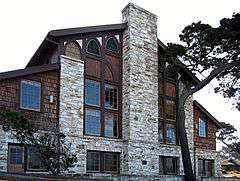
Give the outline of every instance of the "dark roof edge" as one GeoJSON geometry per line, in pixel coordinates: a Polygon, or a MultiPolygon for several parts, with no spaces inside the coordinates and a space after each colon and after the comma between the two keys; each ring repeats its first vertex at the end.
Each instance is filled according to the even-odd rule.
{"type": "MultiPolygon", "coordinates": [[[[196,84],[200,82],[200,81],[190,70],[186,68],[184,64],[179,60],[180,67],[185,74],[186,72],[186,76],[187,75],[195,82],[193,83],[197,83],[196,84]]],[[[158,45],[164,50],[166,50],[167,46],[161,41],[158,39],[158,45]]]]}
{"type": "Polygon", "coordinates": [[[69,28],[65,29],[53,30],[48,33],[48,35],[55,37],[59,37],[69,35],[85,33],[88,33],[102,31],[120,30],[126,29],[127,27],[127,23],[122,23],[118,24],[111,24],[105,25],[91,26],[75,28],[69,28]]]}
{"type": "Polygon", "coordinates": [[[206,110],[198,101],[194,100],[193,103],[193,105],[197,106],[197,107],[209,117],[218,128],[221,128],[222,126],[220,122],[206,110]]]}
{"type": "Polygon", "coordinates": [[[5,72],[0,73],[0,80],[3,80],[17,77],[24,76],[32,74],[34,74],[48,71],[60,69],[60,65],[57,63],[53,64],[48,64],[39,66],[27,67],[25,69],[21,69],[5,72]]]}

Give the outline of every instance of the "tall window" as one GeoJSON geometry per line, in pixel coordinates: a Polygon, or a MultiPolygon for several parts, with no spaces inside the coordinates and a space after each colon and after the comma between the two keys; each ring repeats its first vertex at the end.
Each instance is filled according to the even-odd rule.
{"type": "Polygon", "coordinates": [[[21,108],[26,109],[38,111],[40,111],[41,95],[41,83],[33,81],[27,80],[22,80],[21,83],[21,89],[20,106],[21,108]]]}
{"type": "Polygon", "coordinates": [[[81,56],[80,47],[77,42],[70,42],[66,44],[65,49],[65,55],[69,57],[77,59],[81,59],[81,56]]]}
{"type": "Polygon", "coordinates": [[[176,157],[170,157],[160,156],[159,159],[159,173],[162,175],[177,175],[178,169],[178,158],[176,157]]]}
{"type": "Polygon", "coordinates": [[[214,162],[213,160],[202,159],[198,159],[198,172],[199,176],[204,176],[209,177],[213,176],[213,172],[214,162]]]}
{"type": "Polygon", "coordinates": [[[118,173],[119,171],[119,153],[107,152],[91,151],[87,151],[87,172],[93,172],[114,173],[118,173]]]}
{"type": "Polygon", "coordinates": [[[121,87],[120,78],[120,57],[119,59],[115,56],[104,54],[105,50],[102,54],[102,57],[93,57],[94,54],[97,54],[97,48],[98,44],[94,38],[87,45],[87,51],[92,51],[91,55],[87,54],[86,56],[85,77],[85,112],[84,133],[87,135],[107,137],[114,138],[118,138],[122,135],[119,134],[120,126],[119,119],[120,115],[120,111],[119,92],[121,87]]]}
{"type": "Polygon", "coordinates": [[[171,77],[169,78],[167,73],[165,69],[161,68],[159,72],[159,130],[159,141],[160,143],[169,144],[175,144],[177,143],[176,130],[176,87],[177,84],[175,80],[171,77]]]}
{"type": "Polygon", "coordinates": [[[199,118],[198,131],[198,135],[201,137],[206,137],[207,135],[207,127],[206,122],[203,118],[199,118]]]}

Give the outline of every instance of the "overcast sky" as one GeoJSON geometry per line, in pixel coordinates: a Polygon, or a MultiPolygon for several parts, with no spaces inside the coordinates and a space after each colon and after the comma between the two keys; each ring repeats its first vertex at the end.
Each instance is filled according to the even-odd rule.
{"type": "MultiPolygon", "coordinates": [[[[55,29],[88,26],[117,23],[121,23],[121,11],[130,1],[152,12],[158,16],[158,36],[164,43],[171,42],[179,42],[178,35],[185,26],[193,22],[201,21],[212,25],[217,26],[220,19],[224,17],[231,17],[234,12],[240,12],[240,0],[131,0],[44,0],[0,0],[0,24],[1,22],[0,36],[1,44],[0,42],[1,57],[0,72],[22,68],[23,69],[46,35],[48,31],[55,29]]],[[[232,123],[240,131],[240,113],[233,109],[230,103],[226,100],[212,92],[212,84],[195,95],[195,98],[206,108],[220,121],[224,121],[232,123]]]]}

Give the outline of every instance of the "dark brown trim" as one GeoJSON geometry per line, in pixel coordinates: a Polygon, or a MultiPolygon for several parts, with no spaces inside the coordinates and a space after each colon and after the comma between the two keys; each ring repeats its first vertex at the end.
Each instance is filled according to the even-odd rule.
{"type": "Polygon", "coordinates": [[[54,64],[42,65],[40,66],[28,67],[24,69],[22,69],[11,71],[0,73],[0,80],[8,79],[13,78],[24,76],[32,74],[40,73],[53,70],[57,70],[61,68],[60,67],[58,63],[54,64]]]}
{"type": "MultiPolygon", "coordinates": [[[[201,81],[188,69],[187,69],[185,65],[179,60],[178,62],[178,66],[181,68],[180,73],[186,77],[184,78],[189,78],[196,84],[197,84],[201,81]]],[[[161,51],[166,51],[167,47],[165,44],[158,39],[158,43],[159,47],[163,50],[161,51]]]]}
{"type": "Polygon", "coordinates": [[[121,30],[126,29],[127,27],[127,23],[121,23],[119,24],[111,24],[107,25],[91,26],[86,27],[72,28],[65,29],[53,30],[48,33],[48,35],[55,37],[59,37],[69,35],[80,34],[85,33],[89,33],[103,31],[121,30]]]}
{"type": "Polygon", "coordinates": [[[220,129],[222,126],[220,122],[206,110],[198,101],[194,100],[193,102],[193,106],[195,106],[199,109],[210,118],[211,121],[220,129]]]}

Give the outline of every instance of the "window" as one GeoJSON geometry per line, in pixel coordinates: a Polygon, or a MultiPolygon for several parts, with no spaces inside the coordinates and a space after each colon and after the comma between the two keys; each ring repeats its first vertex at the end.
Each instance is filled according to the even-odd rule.
{"type": "Polygon", "coordinates": [[[23,147],[17,146],[10,146],[9,151],[10,152],[9,155],[9,160],[10,164],[14,164],[18,165],[19,164],[23,164],[23,147]]]}
{"type": "Polygon", "coordinates": [[[112,37],[108,39],[106,48],[108,48],[106,49],[112,52],[117,53],[119,52],[118,44],[117,46],[117,41],[113,38],[112,37]]]}
{"type": "Polygon", "coordinates": [[[88,153],[87,151],[87,171],[94,172],[99,172],[100,170],[100,153],[98,152],[89,151],[88,153]]]}
{"type": "Polygon", "coordinates": [[[30,170],[45,170],[45,169],[42,162],[40,157],[40,153],[36,151],[38,150],[35,150],[38,148],[34,147],[28,147],[27,150],[28,151],[27,158],[27,169],[30,170]]]}
{"type": "Polygon", "coordinates": [[[90,109],[86,109],[85,112],[85,134],[91,135],[100,136],[101,128],[100,115],[100,111],[98,110],[90,109]]]}
{"type": "Polygon", "coordinates": [[[159,159],[159,173],[162,175],[177,175],[178,169],[178,158],[176,157],[170,157],[160,156],[159,159]]]}
{"type": "Polygon", "coordinates": [[[70,42],[66,44],[65,51],[65,55],[69,57],[77,59],[81,59],[81,55],[80,48],[77,43],[78,42],[70,42]]]}
{"type": "Polygon", "coordinates": [[[100,56],[100,49],[99,42],[97,40],[93,39],[91,40],[90,40],[87,46],[87,52],[94,55],[100,56]]]}
{"type": "Polygon", "coordinates": [[[214,163],[213,165],[214,161],[212,160],[202,159],[198,159],[198,172],[199,176],[202,176],[209,177],[213,176],[213,167],[214,163]]]}
{"type": "Polygon", "coordinates": [[[118,137],[118,118],[117,114],[111,113],[106,112],[105,115],[105,136],[108,137],[118,137]]]}
{"type": "MultiPolygon", "coordinates": [[[[88,135],[105,137],[114,138],[121,138],[122,135],[120,130],[121,128],[121,101],[120,97],[121,89],[121,76],[120,72],[121,66],[121,61],[120,57],[110,54],[106,54],[100,57],[96,58],[90,55],[91,54],[96,54],[100,53],[100,47],[99,43],[97,39],[91,39],[87,45],[87,52],[91,53],[86,55],[86,62],[85,73],[84,78],[85,76],[84,93],[85,91],[84,100],[85,98],[84,105],[85,115],[84,122],[84,134],[88,135]]],[[[105,41],[105,38],[102,39],[105,41]]]]}
{"type": "Polygon", "coordinates": [[[105,84],[105,108],[117,109],[118,101],[117,103],[118,97],[118,91],[116,86],[112,86],[112,85],[105,84]]]}
{"type": "Polygon", "coordinates": [[[38,82],[26,80],[22,80],[21,83],[21,91],[20,106],[21,108],[26,109],[38,111],[40,111],[41,93],[41,84],[38,82]]]}
{"type": "Polygon", "coordinates": [[[85,104],[97,106],[100,106],[100,83],[96,81],[88,80],[86,80],[85,83],[85,104]]]}
{"type": "Polygon", "coordinates": [[[118,173],[119,171],[119,153],[105,152],[91,151],[87,151],[87,172],[100,172],[107,173],[105,172],[118,173]]]}
{"type": "Polygon", "coordinates": [[[165,74],[166,74],[163,69],[163,72],[159,72],[159,96],[158,101],[159,109],[158,114],[159,112],[159,127],[158,131],[159,137],[159,142],[165,144],[177,144],[176,129],[176,100],[177,102],[176,95],[177,94],[176,89],[177,83],[172,80],[168,80],[168,79],[165,74]]]}
{"type": "Polygon", "coordinates": [[[207,126],[205,121],[201,118],[199,118],[198,134],[200,137],[206,137],[207,135],[207,126]]]}
{"type": "Polygon", "coordinates": [[[163,122],[159,122],[159,142],[162,143],[163,143],[164,140],[163,137],[164,139],[163,134],[163,122]]]}
{"type": "Polygon", "coordinates": [[[170,144],[176,144],[176,138],[175,129],[175,125],[171,124],[167,124],[167,134],[166,139],[167,137],[167,143],[170,144]]]}
{"type": "Polygon", "coordinates": [[[175,121],[176,117],[176,109],[175,102],[171,100],[168,100],[167,98],[166,103],[166,119],[172,120],[175,121]]]}

